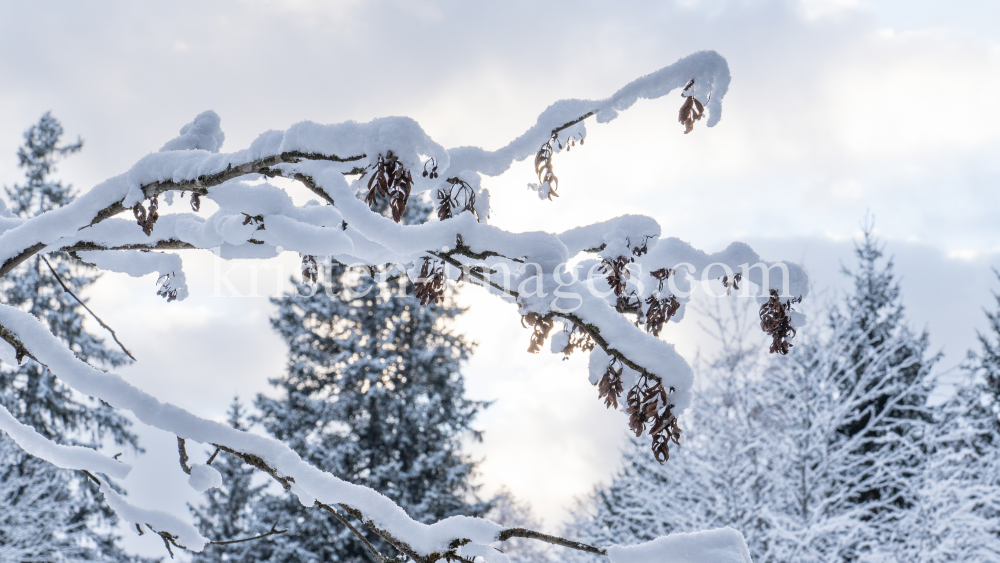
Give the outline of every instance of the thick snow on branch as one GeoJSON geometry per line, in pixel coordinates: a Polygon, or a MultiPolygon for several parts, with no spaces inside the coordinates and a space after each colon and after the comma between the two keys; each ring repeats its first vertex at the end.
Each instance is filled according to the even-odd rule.
{"type": "MultiPolygon", "coordinates": [[[[721,280],[727,291],[748,291],[747,280],[759,289],[765,329],[776,339],[772,349],[787,352],[788,340],[803,320],[790,306],[809,289],[804,271],[794,264],[763,262],[747,245],[735,243],[719,253],[707,254],[676,238],[663,237],[658,223],[650,217],[625,216],[559,233],[537,232],[512,233],[488,224],[490,194],[481,186],[481,174],[499,175],[515,161],[534,156],[542,194],[557,195],[552,155],[586,138],[586,121],[609,122],[637,101],[679,92],[682,102],[678,120],[689,132],[706,113],[708,127],[718,122],[730,78],[725,58],[706,50],[632,82],[603,100],[562,100],[547,108],[528,131],[501,149],[491,152],[475,147],[443,148],[412,119],[399,117],[327,125],[305,122],[262,134],[247,149],[221,154],[224,136],[218,114],[204,111],[158,152],[143,157],[128,172],[104,181],[66,206],[23,221],[0,209],[0,276],[38,252],[69,251],[100,268],[135,275],[159,274],[159,293],[171,301],[188,295],[179,257],[156,250],[209,249],[224,259],[270,258],[283,251],[299,252],[307,264],[321,256],[382,269],[382,273],[409,277],[422,301],[436,301],[445,282],[463,280],[515,302],[532,332],[530,350],[538,351],[558,321],[564,328],[557,351],[592,350],[591,376],[608,404],[628,410],[633,431],[651,435],[657,459],[664,459],[679,433],[676,416],[688,405],[694,376],[685,361],[658,333],[665,322],[681,320],[693,283],[721,280]],[[409,199],[427,191],[438,200],[437,219],[417,226],[398,223],[409,199]],[[265,180],[274,176],[299,181],[322,200],[297,207],[285,191],[265,180]],[[158,216],[159,195],[188,197],[192,211],[158,216]],[[219,208],[207,217],[200,211],[202,198],[212,200],[219,208]],[[372,211],[373,203],[386,204],[393,218],[372,211]]],[[[116,376],[81,362],[33,317],[12,307],[0,306],[0,333],[5,359],[26,354],[44,364],[75,390],[131,412],[143,423],[248,459],[308,505],[340,506],[407,555],[432,561],[450,554],[494,558],[489,546],[502,532],[497,523],[457,516],[429,526],[413,520],[385,496],[315,469],[282,443],[205,420],[145,393],[116,376]]],[[[672,536],[644,547],[608,548],[612,560],[666,560],[660,551],[706,549],[719,560],[734,560],[743,540],[733,531],[719,530],[696,536],[672,536]]],[[[205,540],[179,521],[131,506],[108,490],[108,503],[130,523],[145,519],[192,549],[199,549],[205,540]]],[[[23,438],[24,448],[58,464],[67,463],[61,450],[23,438]]],[[[217,485],[217,475],[207,466],[195,466],[189,483],[198,490],[217,485]]],[[[115,475],[102,457],[74,455],[73,467],[115,475]]]]}
{"type": "Polygon", "coordinates": [[[608,557],[614,563],[751,563],[751,556],[741,533],[731,528],[727,527],[715,530],[693,533],[676,533],[641,544],[629,546],[611,546],[607,548],[608,557]]]}
{"type": "Polygon", "coordinates": [[[4,406],[0,405],[0,429],[13,439],[25,452],[48,461],[54,465],[63,469],[86,470],[102,473],[123,480],[131,470],[131,466],[106,456],[92,449],[79,446],[63,445],[51,441],[35,431],[32,427],[23,424],[16,420],[4,406]]]}

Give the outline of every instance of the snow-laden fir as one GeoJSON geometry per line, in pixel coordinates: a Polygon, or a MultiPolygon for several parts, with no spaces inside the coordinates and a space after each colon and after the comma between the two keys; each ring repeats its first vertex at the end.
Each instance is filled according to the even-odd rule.
{"type": "MultiPolygon", "coordinates": [[[[21,365],[4,353],[0,374],[0,418],[7,434],[0,437],[0,561],[123,561],[131,559],[118,549],[112,527],[118,519],[103,502],[97,486],[82,473],[57,469],[44,460],[63,460],[62,468],[102,470],[123,478],[126,473],[115,470],[123,465],[103,457],[92,449],[108,441],[132,450],[138,446],[127,419],[108,405],[74,391],[36,361],[28,359],[21,365]],[[30,455],[25,455],[8,435],[13,436],[30,455]]],[[[123,365],[129,358],[83,329],[84,309],[62,285],[77,295],[99,278],[96,270],[60,251],[34,257],[0,279],[0,303],[34,315],[64,345],[82,361],[109,368],[123,365]]],[[[18,150],[19,167],[25,170],[25,183],[4,187],[10,206],[0,206],[0,220],[24,220],[68,205],[76,198],[72,187],[52,178],[57,161],[82,149],[82,141],[61,145],[63,130],[59,122],[47,113],[24,134],[24,143],[18,150]]]]}

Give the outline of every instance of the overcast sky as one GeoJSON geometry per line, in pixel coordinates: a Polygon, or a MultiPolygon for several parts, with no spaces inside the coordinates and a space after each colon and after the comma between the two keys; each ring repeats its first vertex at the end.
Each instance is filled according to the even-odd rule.
{"type": "MultiPolygon", "coordinates": [[[[258,134],[306,120],[329,123],[391,115],[413,116],[442,146],[476,145],[495,149],[529,128],[540,111],[559,98],[603,98],[629,81],[701,49],[714,49],[728,59],[733,79],[719,126],[684,135],[676,120],[679,97],[640,103],[609,125],[590,125],[586,147],[557,156],[561,198],[543,203],[524,187],[533,177],[529,161],[486,183],[493,193],[493,223],[514,230],[559,230],[625,213],[650,214],[672,235],[712,252],[737,239],[750,243],[767,259],[801,261],[810,271],[818,301],[823,289],[843,287],[839,264],[851,265],[851,246],[868,211],[901,273],[910,321],[946,353],[942,366],[956,365],[971,344],[995,283],[989,266],[999,265],[1000,147],[1000,2],[961,0],[942,2],[829,0],[569,2],[380,1],[54,2],[4,2],[0,15],[0,45],[6,55],[0,69],[0,183],[20,181],[15,152],[24,130],[50,109],[71,136],[85,139],[84,151],[61,165],[59,175],[82,190],[128,169],[139,157],[156,150],[199,112],[213,108],[222,118],[226,152],[246,147],[258,134]]],[[[554,355],[526,355],[527,337],[513,308],[493,300],[462,296],[475,306],[459,326],[481,345],[466,370],[470,395],[497,401],[479,420],[486,441],[477,447],[486,492],[506,483],[555,526],[578,495],[612,473],[625,424],[621,414],[605,411],[587,382],[583,358],[562,362],[554,355]]],[[[166,304],[154,296],[154,282],[107,275],[91,293],[93,304],[141,361],[123,372],[131,382],[204,416],[220,417],[234,393],[250,399],[283,369],[285,349],[266,321],[272,311],[266,297],[295,269],[295,257],[276,258],[259,271],[258,297],[233,297],[219,279],[211,255],[184,255],[193,294],[186,302],[166,304]]],[[[195,495],[186,493],[168,436],[142,431],[149,454],[131,478],[161,478],[163,495],[132,500],[176,508],[195,495]]],[[[667,337],[689,358],[708,344],[694,322],[672,326],[667,337]]],[[[241,293],[249,291],[251,268],[241,267],[227,276],[241,293]]]]}

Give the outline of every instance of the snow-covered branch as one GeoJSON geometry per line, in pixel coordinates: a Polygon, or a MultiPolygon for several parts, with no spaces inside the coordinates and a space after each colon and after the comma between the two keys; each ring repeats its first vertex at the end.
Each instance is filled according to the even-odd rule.
{"type": "MultiPolygon", "coordinates": [[[[727,290],[739,290],[744,278],[760,289],[777,350],[787,352],[787,339],[803,319],[791,310],[791,301],[807,293],[807,277],[798,265],[764,263],[747,245],[735,243],[719,253],[707,254],[676,238],[664,237],[655,219],[630,215],[560,233],[536,232],[512,233],[488,224],[490,194],[481,184],[481,177],[502,174],[515,162],[534,156],[540,184],[533,186],[543,197],[557,195],[554,155],[585,140],[588,119],[606,124],[641,98],[656,99],[678,90],[683,99],[678,119],[688,133],[707,113],[707,126],[717,124],[730,78],[725,58],[706,50],[632,82],[603,100],[562,100],[547,108],[527,132],[495,152],[475,147],[442,148],[412,119],[396,117],[328,125],[305,122],[260,135],[246,150],[218,153],[224,137],[216,113],[201,114],[158,152],[147,155],[125,173],[101,183],[71,203],[29,219],[0,217],[0,277],[34,254],[67,250],[96,267],[136,276],[158,272],[160,294],[172,301],[188,295],[178,256],[156,250],[211,249],[222,259],[268,258],[286,250],[303,254],[305,277],[311,277],[318,256],[379,269],[386,277],[409,278],[423,303],[439,301],[446,281],[468,281],[515,303],[532,333],[530,351],[538,351],[560,321],[564,330],[553,337],[552,351],[591,350],[590,377],[610,407],[622,398],[634,432],[652,435],[655,455],[663,462],[679,433],[676,416],[689,405],[693,375],[675,348],[658,337],[664,322],[681,320],[694,279],[722,278],[727,290]],[[425,193],[438,194],[438,220],[414,225],[399,223],[408,201],[425,193]],[[286,192],[265,180],[276,176],[301,182],[326,204],[296,206],[286,192]],[[190,194],[191,212],[159,215],[159,197],[170,198],[190,194]],[[199,215],[202,199],[212,200],[219,209],[206,218],[199,215]],[[373,211],[374,204],[388,207],[391,217],[373,211]]],[[[210,444],[269,474],[306,506],[339,507],[410,558],[429,563],[444,558],[503,560],[489,545],[517,533],[480,518],[454,517],[429,525],[415,521],[378,492],[343,481],[310,465],[285,444],[200,418],[145,393],[121,379],[78,360],[30,314],[0,304],[0,334],[5,360],[28,357],[40,362],[77,391],[133,413],[142,422],[200,444],[210,444]]],[[[197,551],[209,541],[173,516],[132,506],[110,488],[101,485],[108,502],[125,521],[157,529],[197,551]]],[[[215,477],[209,465],[188,466],[182,454],[182,465],[195,488],[211,487],[215,477]]],[[[708,535],[738,562],[746,551],[738,534],[712,533],[708,535]]],[[[617,561],[651,556],[652,549],[593,548],[617,561]]],[[[105,462],[70,456],[79,467],[111,475],[105,462]]],[[[657,544],[695,546],[701,539],[677,538],[657,544]]],[[[63,453],[42,456],[56,462],[63,453]]]]}

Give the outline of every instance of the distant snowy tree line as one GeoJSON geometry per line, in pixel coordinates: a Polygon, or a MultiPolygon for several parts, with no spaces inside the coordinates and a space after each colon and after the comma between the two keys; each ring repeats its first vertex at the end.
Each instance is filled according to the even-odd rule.
{"type": "Polygon", "coordinates": [[[928,351],[928,334],[913,334],[906,321],[891,263],[868,229],[856,250],[858,269],[847,273],[854,281],[854,290],[830,310],[825,322],[800,334],[788,357],[765,359],[747,336],[748,311],[734,303],[732,311],[715,308],[709,312],[722,352],[699,369],[702,385],[687,416],[688,432],[666,466],[653,462],[638,441],[626,449],[623,465],[610,484],[596,489],[581,505],[566,534],[591,543],[641,543],[663,535],[729,526],[743,533],[755,562],[889,562],[1000,561],[1000,361],[1000,295],[997,310],[987,312],[991,329],[979,335],[980,347],[961,368],[962,381],[946,400],[931,396],[940,381],[931,373],[939,358],[928,351]]]}

